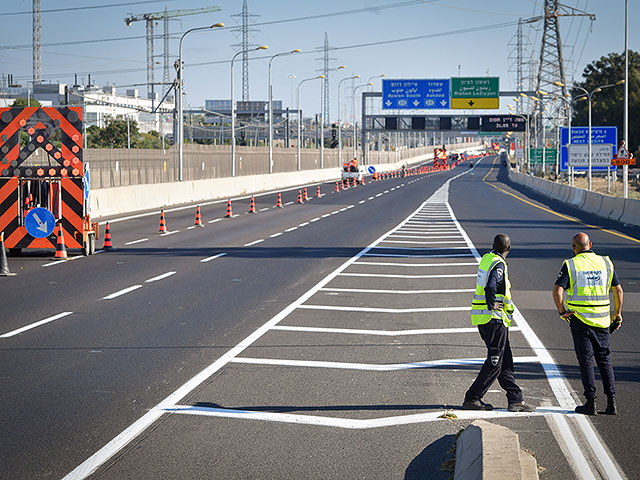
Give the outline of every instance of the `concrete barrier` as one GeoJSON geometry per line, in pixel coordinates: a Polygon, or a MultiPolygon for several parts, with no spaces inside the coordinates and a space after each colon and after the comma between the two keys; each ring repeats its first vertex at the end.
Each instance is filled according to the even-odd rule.
{"type": "Polygon", "coordinates": [[[568,203],[571,205],[578,207],[584,203],[586,191],[582,189],[574,187],[570,187],[572,192],[569,198],[568,203]]]}
{"type": "Polygon", "coordinates": [[[476,420],[464,430],[457,440],[454,480],[538,480],[537,464],[535,458],[528,453],[520,449],[518,435],[514,432],[505,427],[482,420],[476,420]]]}
{"type": "Polygon", "coordinates": [[[599,212],[602,204],[602,195],[589,191],[585,191],[585,196],[584,201],[580,207],[583,210],[589,213],[596,214],[599,212]]]}
{"type": "Polygon", "coordinates": [[[624,211],[624,198],[613,197],[606,195],[602,195],[602,202],[601,207],[597,215],[606,218],[617,221],[623,215],[624,211]]]}
{"type": "Polygon", "coordinates": [[[630,199],[625,199],[624,203],[623,212],[619,219],[620,222],[627,224],[640,226],[640,200],[630,199]]]}

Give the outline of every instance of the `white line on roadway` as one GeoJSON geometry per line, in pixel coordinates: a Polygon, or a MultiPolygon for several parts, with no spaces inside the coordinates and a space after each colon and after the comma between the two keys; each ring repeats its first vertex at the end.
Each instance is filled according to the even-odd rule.
{"type": "MultiPolygon", "coordinates": [[[[319,333],[353,334],[362,335],[393,336],[405,336],[418,335],[439,334],[462,333],[478,333],[477,327],[445,328],[425,329],[403,330],[377,330],[355,329],[315,327],[291,326],[283,326],[277,325],[271,328],[274,330],[293,331],[319,333]]],[[[521,331],[519,327],[512,326],[509,331],[521,331]]]]}
{"type": "Polygon", "coordinates": [[[215,223],[221,221],[222,219],[223,218],[219,218],[212,220],[208,221],[209,224],[215,223]]]}
{"type": "Polygon", "coordinates": [[[290,232],[294,231],[298,229],[297,225],[296,227],[292,227],[288,229],[285,230],[285,232],[290,232]]]}
{"type": "Polygon", "coordinates": [[[19,334],[23,332],[37,327],[45,324],[65,317],[69,315],[73,314],[73,312],[62,312],[62,313],[52,316],[42,320],[1,335],[0,334],[0,338],[8,338],[19,334]]]}
{"type": "Polygon", "coordinates": [[[201,260],[199,261],[202,263],[206,263],[213,260],[221,257],[226,255],[226,253],[220,253],[213,256],[208,257],[201,260]]]}
{"type": "Polygon", "coordinates": [[[244,245],[246,247],[250,246],[255,245],[264,241],[264,239],[261,239],[250,242],[244,245]]]}
{"type": "Polygon", "coordinates": [[[131,245],[148,241],[148,238],[144,238],[144,239],[135,240],[135,241],[126,242],[125,245],[131,245]]]}
{"type": "Polygon", "coordinates": [[[412,313],[435,312],[464,311],[471,311],[471,306],[457,307],[436,307],[414,308],[401,309],[391,308],[358,307],[352,306],[313,305],[312,305],[301,305],[297,308],[304,309],[319,310],[342,311],[364,312],[379,313],[412,313]]]}
{"type": "Polygon", "coordinates": [[[290,205],[294,203],[295,202],[291,201],[284,204],[285,205],[290,205]]]}
{"type": "Polygon", "coordinates": [[[63,263],[66,263],[67,260],[66,259],[64,260],[60,260],[48,263],[47,264],[43,264],[42,267],[47,267],[63,263]]]}
{"type": "Polygon", "coordinates": [[[258,211],[262,211],[260,212],[268,210],[272,207],[266,207],[261,209],[258,211]]]}
{"type": "Polygon", "coordinates": [[[141,286],[143,285],[135,285],[130,287],[129,287],[119,291],[111,294],[102,298],[105,300],[109,300],[131,292],[136,290],[143,287],[141,286]]]}
{"type": "Polygon", "coordinates": [[[373,253],[367,253],[362,256],[375,257],[383,257],[406,258],[441,258],[464,257],[473,257],[473,254],[440,254],[418,255],[391,254],[373,253]]]}
{"type": "Polygon", "coordinates": [[[366,201],[367,200],[362,200],[358,202],[360,204],[364,204],[366,201]]]}
{"type": "Polygon", "coordinates": [[[159,236],[167,236],[178,233],[179,231],[180,233],[180,230],[176,230],[174,231],[170,231],[162,234],[159,236]]]}
{"type": "Polygon", "coordinates": [[[303,227],[309,225],[309,222],[306,222],[299,224],[298,227],[303,227]]]}
{"type": "Polygon", "coordinates": [[[317,217],[312,219],[311,218],[310,223],[311,223],[319,221],[322,218],[318,217],[317,217]]]}
{"type": "Polygon", "coordinates": [[[416,294],[434,294],[457,293],[466,293],[475,292],[475,289],[452,289],[430,290],[400,290],[378,289],[368,289],[346,288],[323,288],[322,291],[346,292],[359,293],[403,294],[407,294],[411,295],[416,294]]]}
{"type": "Polygon", "coordinates": [[[420,275],[407,275],[385,274],[376,274],[354,273],[339,273],[340,276],[368,277],[377,278],[414,278],[418,279],[435,278],[465,278],[476,277],[478,273],[468,274],[442,274],[420,275]]]}
{"type": "Polygon", "coordinates": [[[442,241],[425,242],[421,241],[415,241],[393,240],[384,240],[383,243],[397,243],[402,244],[425,245],[431,245],[435,244],[442,245],[448,245],[456,243],[457,244],[466,242],[462,241],[455,241],[449,240],[444,242],[442,241]]]}
{"type": "Polygon", "coordinates": [[[282,235],[283,233],[281,232],[276,233],[269,236],[272,238],[274,238],[282,235]]]}
{"type": "Polygon", "coordinates": [[[478,263],[474,262],[462,262],[440,263],[402,263],[380,262],[372,262],[358,261],[353,264],[362,265],[370,265],[391,266],[414,267],[429,267],[452,266],[472,266],[477,267],[478,263]]]}
{"type": "Polygon", "coordinates": [[[169,277],[177,273],[176,271],[170,271],[152,278],[145,281],[145,283],[150,283],[169,277]]]}

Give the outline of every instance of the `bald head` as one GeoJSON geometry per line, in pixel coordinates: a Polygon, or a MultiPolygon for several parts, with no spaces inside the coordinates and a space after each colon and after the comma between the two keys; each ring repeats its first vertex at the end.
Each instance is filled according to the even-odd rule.
{"type": "Polygon", "coordinates": [[[572,239],[572,246],[576,254],[591,249],[592,244],[588,235],[583,232],[578,232],[572,239]]]}
{"type": "Polygon", "coordinates": [[[493,250],[503,255],[503,256],[510,251],[511,243],[510,237],[506,234],[502,234],[495,235],[493,242],[493,250]]]}

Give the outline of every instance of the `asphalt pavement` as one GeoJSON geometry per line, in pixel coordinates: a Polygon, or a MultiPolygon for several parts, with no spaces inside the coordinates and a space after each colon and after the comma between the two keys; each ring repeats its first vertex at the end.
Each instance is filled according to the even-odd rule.
{"type": "Polygon", "coordinates": [[[158,234],[158,211],[109,220],[116,250],[59,263],[38,252],[9,260],[16,277],[4,278],[0,343],[3,372],[0,433],[3,477],[13,478],[175,478],[449,478],[441,468],[458,431],[480,416],[507,426],[520,434],[521,444],[535,454],[546,478],[635,478],[640,476],[634,457],[637,426],[633,410],[638,374],[637,330],[632,323],[638,308],[636,254],[640,233],[630,227],[608,224],[511,188],[494,156],[486,158],[471,171],[464,164],[451,171],[375,182],[335,193],[335,183],[321,185],[321,197],[308,185],[310,201],[297,205],[297,188],[283,193],[284,208],[275,208],[277,191],[255,196],[257,213],[249,214],[249,198],[232,200],[234,218],[225,218],[227,201],[202,204],[203,227],[194,227],[194,205],[165,210],[169,234],[158,234]],[[549,293],[563,259],[570,255],[570,238],[577,230],[587,230],[598,253],[610,254],[625,289],[625,325],[612,337],[621,415],[585,419],[570,412],[580,399],[581,386],[568,328],[557,316],[549,293]],[[479,256],[488,250],[494,234],[504,231],[512,237],[514,247],[508,259],[515,301],[520,310],[511,333],[517,376],[528,401],[539,407],[535,414],[510,414],[498,385],[485,398],[499,409],[493,412],[465,412],[458,407],[486,352],[468,317],[479,256]]]}

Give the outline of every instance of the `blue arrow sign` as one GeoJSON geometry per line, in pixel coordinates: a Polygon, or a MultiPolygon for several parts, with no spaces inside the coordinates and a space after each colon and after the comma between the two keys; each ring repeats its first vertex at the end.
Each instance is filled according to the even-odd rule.
{"type": "Polygon", "coordinates": [[[372,174],[376,172],[375,168],[376,167],[370,166],[368,168],[368,173],[372,174]]]}
{"type": "Polygon", "coordinates": [[[55,218],[53,214],[45,208],[39,207],[33,209],[28,212],[25,218],[25,228],[30,235],[35,238],[41,238],[48,237],[54,231],[55,225],[55,218]]]}
{"type": "Polygon", "coordinates": [[[84,174],[84,196],[85,200],[89,200],[90,186],[90,174],[88,169],[87,169],[84,174]]]}
{"type": "MultiPolygon", "coordinates": [[[[592,126],[592,145],[599,144],[611,144],[615,147],[617,144],[617,127],[601,126],[592,126]]],[[[561,127],[561,160],[560,167],[561,171],[568,171],[568,155],[569,133],[568,127],[561,127]]],[[[571,127],[571,144],[580,144],[585,145],[589,143],[588,138],[589,127],[571,127]]],[[[592,167],[592,171],[607,171],[607,167],[592,167]]],[[[586,171],[588,167],[574,167],[574,171],[586,171]]],[[[611,166],[612,171],[616,170],[617,166],[611,166]]]]}
{"type": "Polygon", "coordinates": [[[382,79],[382,109],[450,109],[450,79],[416,79],[402,80],[382,79]]]}

